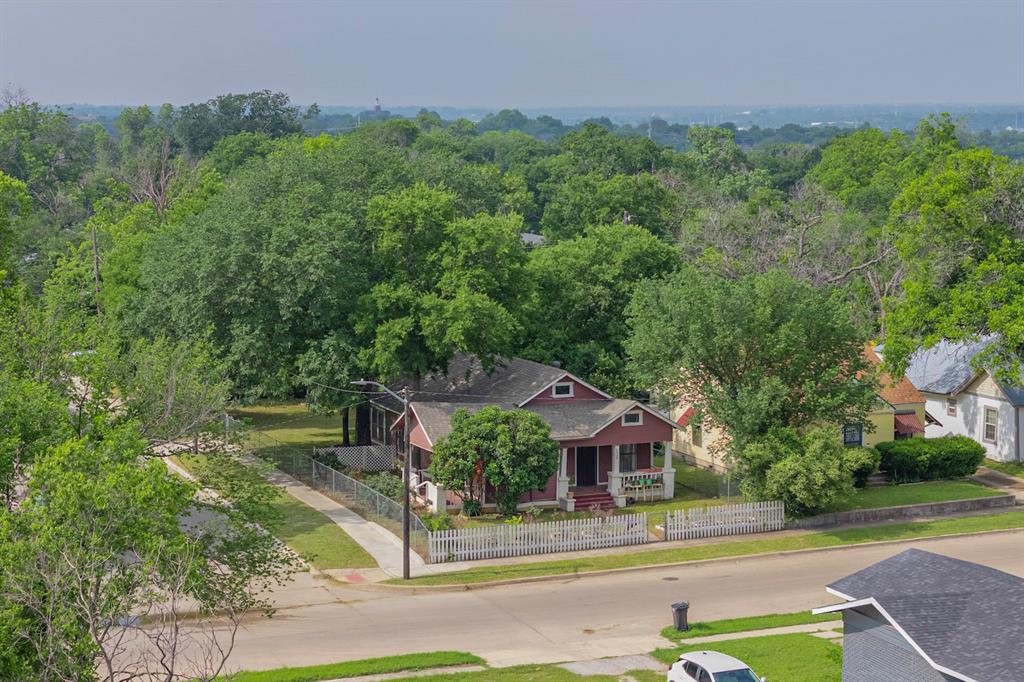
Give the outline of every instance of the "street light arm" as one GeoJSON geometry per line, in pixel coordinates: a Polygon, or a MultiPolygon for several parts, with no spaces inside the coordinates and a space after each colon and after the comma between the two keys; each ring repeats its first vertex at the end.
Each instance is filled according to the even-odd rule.
{"type": "Polygon", "coordinates": [[[358,380],[349,382],[354,385],[365,386],[376,386],[396,399],[404,403],[405,398],[396,393],[383,384],[372,380],[358,380]]]}

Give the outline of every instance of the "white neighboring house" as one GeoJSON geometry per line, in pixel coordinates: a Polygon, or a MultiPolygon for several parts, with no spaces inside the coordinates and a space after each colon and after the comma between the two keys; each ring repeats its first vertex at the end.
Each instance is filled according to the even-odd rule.
{"type": "Polygon", "coordinates": [[[931,348],[918,351],[911,359],[906,376],[926,398],[926,411],[941,423],[929,423],[926,427],[926,438],[953,434],[966,435],[983,445],[989,458],[1000,461],[1024,461],[1024,375],[1019,385],[1014,386],[996,381],[988,371],[977,371],[971,367],[971,360],[989,343],[988,339],[973,343],[955,343],[943,341],[931,348]]]}

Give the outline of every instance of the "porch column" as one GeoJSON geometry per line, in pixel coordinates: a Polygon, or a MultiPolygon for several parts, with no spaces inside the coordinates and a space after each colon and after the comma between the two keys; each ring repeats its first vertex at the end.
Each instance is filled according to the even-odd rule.
{"type": "Polygon", "coordinates": [[[620,446],[616,444],[612,446],[612,469],[608,476],[608,492],[615,500],[618,507],[625,506],[625,499],[620,500],[622,488],[622,478],[620,468],[620,446]]]}
{"type": "Polygon", "coordinates": [[[664,452],[662,472],[663,484],[663,499],[668,500],[674,498],[674,483],[675,471],[673,463],[673,454],[672,441],[664,441],[664,452]]]}
{"type": "Polygon", "coordinates": [[[556,499],[561,500],[566,499],[568,495],[569,483],[569,478],[567,474],[567,448],[561,448],[560,452],[559,471],[556,483],[556,499]]]}

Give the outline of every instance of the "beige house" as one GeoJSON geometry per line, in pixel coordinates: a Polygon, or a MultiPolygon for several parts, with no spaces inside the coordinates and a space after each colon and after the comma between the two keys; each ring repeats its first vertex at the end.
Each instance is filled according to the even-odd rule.
{"type": "MultiPolygon", "coordinates": [[[[864,348],[864,356],[876,369],[881,387],[874,408],[866,415],[871,428],[860,424],[836,424],[837,436],[848,446],[870,446],[902,438],[923,437],[925,433],[925,424],[933,421],[927,413],[925,398],[905,376],[896,381],[880,370],[881,357],[871,345],[864,348]]],[[[723,430],[698,425],[694,419],[695,411],[691,405],[679,405],[670,414],[680,428],[675,433],[673,447],[676,454],[688,463],[720,473],[726,472],[730,466],[724,461],[723,430]]]]}

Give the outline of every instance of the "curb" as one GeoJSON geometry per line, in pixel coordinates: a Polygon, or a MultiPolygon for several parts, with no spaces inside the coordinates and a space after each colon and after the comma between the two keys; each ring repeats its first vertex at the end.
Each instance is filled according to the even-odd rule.
{"type": "Polygon", "coordinates": [[[504,580],[448,585],[408,585],[393,583],[373,583],[374,587],[384,590],[414,591],[418,590],[443,592],[466,591],[496,587],[542,582],[563,581],[625,573],[661,570],[675,567],[679,568],[776,556],[799,555],[867,547],[892,545],[973,536],[1024,532],[1024,527],[962,533],[955,533],[898,540],[889,540],[850,544],[827,547],[777,551],[667,563],[599,570],[526,577],[504,580]]]}

